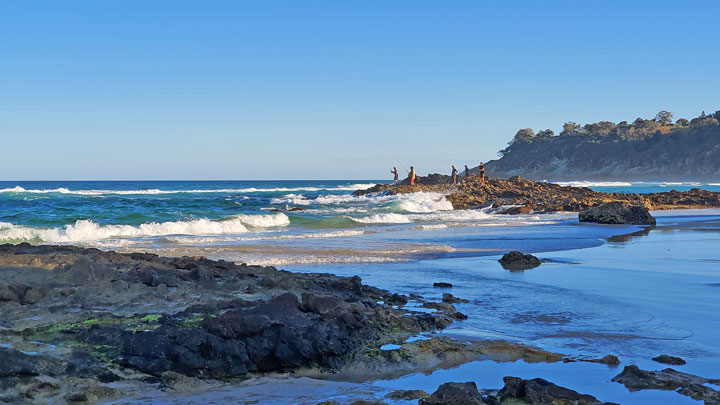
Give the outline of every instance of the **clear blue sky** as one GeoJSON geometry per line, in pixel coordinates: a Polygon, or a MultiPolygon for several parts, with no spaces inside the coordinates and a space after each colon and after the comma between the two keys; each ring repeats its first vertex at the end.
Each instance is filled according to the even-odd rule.
{"type": "Polygon", "coordinates": [[[559,129],[564,121],[632,120],[639,116],[650,118],[661,109],[671,110],[678,119],[720,109],[719,2],[537,1],[205,1],[71,1],[0,0],[0,180],[69,179],[381,179],[389,174],[377,153],[383,145],[422,174],[492,159],[520,127],[559,129]]]}

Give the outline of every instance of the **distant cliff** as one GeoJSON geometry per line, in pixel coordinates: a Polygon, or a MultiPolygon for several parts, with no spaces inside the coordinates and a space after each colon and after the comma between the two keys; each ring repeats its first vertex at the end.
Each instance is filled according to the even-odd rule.
{"type": "Polygon", "coordinates": [[[663,180],[690,181],[720,181],[720,110],[712,115],[702,114],[690,121],[681,118],[673,125],[671,113],[663,111],[651,121],[639,118],[632,123],[622,122],[617,124],[606,121],[580,126],[572,122],[567,122],[558,136],[547,130],[536,133],[531,129],[523,129],[519,131],[506,149],[500,151],[501,159],[486,162],[486,173],[492,177],[508,177],[516,175],[537,180],[610,180],[641,181],[663,180]]]}

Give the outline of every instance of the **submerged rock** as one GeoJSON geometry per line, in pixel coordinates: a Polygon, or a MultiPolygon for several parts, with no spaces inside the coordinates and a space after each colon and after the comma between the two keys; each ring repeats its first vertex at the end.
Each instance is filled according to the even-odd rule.
{"type": "Polygon", "coordinates": [[[435,282],[434,284],[433,282],[433,287],[440,288],[451,288],[454,286],[450,283],[444,282],[435,282]]]}
{"type": "Polygon", "coordinates": [[[524,254],[518,251],[511,251],[498,260],[501,265],[506,269],[511,270],[523,270],[530,269],[535,267],[540,266],[541,262],[538,258],[530,254],[524,254]]]}
{"type": "Polygon", "coordinates": [[[456,297],[449,293],[443,293],[442,297],[442,301],[446,303],[454,304],[457,303],[467,303],[470,301],[469,300],[456,297]]]}
{"type": "Polygon", "coordinates": [[[648,371],[639,369],[636,365],[630,365],[625,367],[623,371],[611,380],[623,384],[629,391],[636,391],[646,389],[651,389],[672,390],[696,400],[702,400],[709,404],[716,404],[720,403],[720,392],[706,385],[708,383],[717,385],[720,384],[720,379],[709,379],[685,373],[679,372],[673,369],[669,368],[658,371],[648,371]]]}
{"type": "Polygon", "coordinates": [[[685,360],[679,357],[672,356],[666,355],[661,355],[653,358],[651,359],[653,360],[660,363],[675,365],[682,365],[687,364],[685,360]]]}
{"type": "Polygon", "coordinates": [[[508,377],[503,378],[505,385],[498,393],[498,397],[504,402],[513,399],[520,400],[532,405],[543,405],[547,404],[566,405],[581,404],[585,405],[604,404],[593,396],[585,394],[581,394],[573,390],[559,386],[555,384],[540,378],[526,380],[516,377],[508,377]]]}
{"type": "Polygon", "coordinates": [[[422,390],[396,390],[386,395],[386,399],[387,398],[394,400],[412,400],[425,398],[431,395],[422,390]]]}
{"type": "Polygon", "coordinates": [[[580,222],[589,222],[603,224],[622,224],[645,225],[655,225],[656,221],[647,208],[640,205],[633,205],[626,203],[616,201],[600,204],[580,212],[578,217],[580,222]]]}

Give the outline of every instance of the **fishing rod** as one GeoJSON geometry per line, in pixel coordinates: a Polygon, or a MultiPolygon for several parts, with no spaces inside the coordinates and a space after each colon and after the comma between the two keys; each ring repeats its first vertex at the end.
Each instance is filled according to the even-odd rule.
{"type": "Polygon", "coordinates": [[[394,154],[393,152],[392,152],[388,149],[384,147],[382,148],[384,149],[393,156],[393,157],[407,173],[411,173],[410,172],[403,164],[394,154]]]}
{"type": "Polygon", "coordinates": [[[381,152],[377,151],[378,157],[379,155],[384,162],[390,171],[392,172],[392,169],[386,160],[380,153],[381,152]]]}

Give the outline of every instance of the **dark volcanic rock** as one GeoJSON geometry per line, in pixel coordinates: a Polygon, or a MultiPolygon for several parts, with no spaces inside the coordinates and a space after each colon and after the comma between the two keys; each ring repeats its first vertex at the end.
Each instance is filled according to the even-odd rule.
{"type": "MultiPolygon", "coordinates": [[[[251,266],[197,257],[168,258],[142,253],[123,254],[68,246],[35,246],[24,243],[16,245],[0,245],[0,310],[4,336],[37,354],[29,355],[15,349],[0,348],[0,402],[6,399],[30,398],[41,402],[90,401],[116,395],[115,386],[130,387],[139,384],[164,384],[172,388],[194,385],[209,378],[241,377],[251,372],[289,371],[306,365],[327,372],[337,371],[347,364],[368,357],[368,346],[442,328],[453,322],[455,311],[451,304],[439,303],[440,313],[419,314],[389,306],[407,303],[407,297],[364,285],[359,277],[341,277],[328,274],[306,274],[285,272],[271,267],[251,266]]],[[[443,354],[417,353],[415,357],[440,362],[443,354]]],[[[456,359],[469,360],[476,352],[469,351],[456,359]]],[[[413,363],[403,358],[402,367],[412,371],[413,363]]]]}
{"type": "Polygon", "coordinates": [[[532,255],[528,254],[524,254],[518,251],[511,251],[503,256],[499,261],[503,268],[511,270],[523,270],[530,269],[535,267],[540,266],[541,262],[538,258],[532,255]]]}
{"type": "Polygon", "coordinates": [[[635,205],[619,202],[609,202],[601,204],[580,212],[579,217],[579,222],[590,222],[602,224],[624,224],[647,225],[656,225],[656,220],[649,212],[647,208],[643,206],[635,205]]]}
{"type": "MultiPolygon", "coordinates": [[[[258,302],[253,306],[242,306],[230,309],[217,316],[205,316],[196,327],[179,325],[164,325],[157,329],[141,333],[121,332],[117,341],[109,344],[122,346],[120,362],[157,376],[167,371],[174,371],[191,376],[221,378],[243,375],[249,372],[265,372],[279,370],[288,370],[313,363],[332,368],[339,368],[343,362],[342,357],[355,351],[363,342],[378,338],[383,330],[396,322],[383,307],[367,305],[361,302],[346,301],[338,297],[304,293],[302,305],[293,293],[285,293],[271,300],[258,302]]],[[[105,334],[101,327],[88,333],[105,334]]]]}
{"type": "Polygon", "coordinates": [[[645,389],[651,389],[672,390],[697,400],[704,400],[706,404],[716,404],[720,403],[720,392],[717,391],[703,384],[709,383],[717,385],[720,384],[720,379],[709,379],[685,373],[679,372],[673,369],[669,368],[658,371],[647,371],[639,369],[636,365],[630,365],[625,367],[623,371],[611,380],[622,384],[631,391],[635,391],[645,389]]]}
{"type": "Polygon", "coordinates": [[[526,380],[516,377],[504,377],[505,386],[498,392],[498,397],[505,401],[511,398],[522,400],[533,405],[540,405],[549,404],[564,405],[583,404],[587,405],[603,403],[590,395],[580,394],[575,391],[557,385],[540,378],[526,380]]]}
{"type": "Polygon", "coordinates": [[[406,305],[408,301],[406,297],[402,295],[396,294],[391,295],[393,296],[388,297],[385,301],[386,304],[393,305],[400,305],[398,306],[406,305]]]}
{"type": "Polygon", "coordinates": [[[651,359],[655,361],[661,363],[675,365],[682,365],[687,364],[685,360],[679,357],[672,356],[666,355],[661,355],[653,358],[651,359]]]}
{"type": "Polygon", "coordinates": [[[418,405],[481,405],[485,403],[474,382],[457,383],[451,382],[442,384],[433,394],[428,397],[418,401],[418,405]]]}
{"type": "Polygon", "coordinates": [[[445,198],[452,203],[454,209],[470,209],[492,207],[498,208],[498,212],[509,214],[521,214],[531,212],[539,213],[560,211],[579,212],[599,204],[613,201],[649,207],[654,210],[697,208],[720,208],[720,193],[698,189],[682,192],[674,191],[644,194],[634,193],[608,193],[598,192],[586,187],[573,187],[538,181],[533,181],[514,176],[508,179],[488,178],[483,182],[478,175],[470,178],[462,178],[461,185],[451,186],[448,180],[440,179],[420,179],[416,186],[387,184],[379,184],[369,189],[355,191],[352,195],[362,195],[381,192],[391,195],[423,191],[450,194],[445,198]],[[506,210],[502,207],[515,206],[506,210]]]}
{"type": "Polygon", "coordinates": [[[435,282],[434,284],[433,282],[433,287],[440,288],[451,288],[454,286],[450,283],[444,282],[435,282]]]}
{"type": "Polygon", "coordinates": [[[26,354],[14,349],[4,348],[0,348],[0,377],[28,376],[32,376],[44,374],[51,375],[58,375],[64,368],[62,362],[56,359],[51,358],[47,356],[33,355],[26,354]]]}

